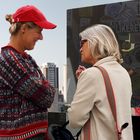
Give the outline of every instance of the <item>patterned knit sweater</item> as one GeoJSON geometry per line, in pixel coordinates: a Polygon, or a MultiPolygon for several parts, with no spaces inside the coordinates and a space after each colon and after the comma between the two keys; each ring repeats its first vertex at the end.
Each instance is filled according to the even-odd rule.
{"type": "Polygon", "coordinates": [[[2,48],[0,56],[0,140],[22,140],[36,134],[41,133],[47,133],[48,122],[47,120],[48,116],[47,110],[51,105],[53,101],[55,92],[54,88],[50,85],[43,75],[39,68],[31,56],[26,53],[22,54],[20,53],[10,46],[7,46],[2,48]]]}

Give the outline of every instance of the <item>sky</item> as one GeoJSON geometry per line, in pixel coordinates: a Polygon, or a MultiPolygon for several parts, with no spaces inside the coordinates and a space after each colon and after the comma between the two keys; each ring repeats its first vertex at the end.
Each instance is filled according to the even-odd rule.
{"type": "Polygon", "coordinates": [[[36,61],[39,66],[45,63],[51,62],[56,64],[57,67],[59,67],[60,78],[62,74],[63,76],[62,71],[63,65],[66,64],[66,53],[67,49],[66,42],[66,28],[67,10],[70,9],[98,5],[111,3],[127,1],[125,0],[4,0],[0,5],[0,47],[7,45],[10,36],[9,31],[10,24],[5,20],[5,15],[14,13],[19,7],[26,5],[33,5],[40,9],[44,15],[45,15],[48,20],[57,25],[57,28],[56,28],[52,30],[43,30],[43,40],[39,41],[36,45],[34,49],[28,52],[36,61]]]}

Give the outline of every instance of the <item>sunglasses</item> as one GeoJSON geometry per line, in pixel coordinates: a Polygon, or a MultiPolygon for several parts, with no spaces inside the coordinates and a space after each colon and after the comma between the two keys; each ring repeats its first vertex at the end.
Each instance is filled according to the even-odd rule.
{"type": "Polygon", "coordinates": [[[85,39],[83,40],[81,40],[80,43],[80,47],[82,47],[83,46],[86,41],[87,43],[87,40],[85,39]]]}

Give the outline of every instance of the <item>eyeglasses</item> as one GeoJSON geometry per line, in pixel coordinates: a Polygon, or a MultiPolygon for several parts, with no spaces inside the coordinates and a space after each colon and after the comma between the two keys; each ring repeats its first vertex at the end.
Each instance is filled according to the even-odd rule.
{"type": "Polygon", "coordinates": [[[88,42],[86,41],[88,40],[84,39],[80,41],[80,47],[82,47],[83,46],[85,42],[88,42]]]}

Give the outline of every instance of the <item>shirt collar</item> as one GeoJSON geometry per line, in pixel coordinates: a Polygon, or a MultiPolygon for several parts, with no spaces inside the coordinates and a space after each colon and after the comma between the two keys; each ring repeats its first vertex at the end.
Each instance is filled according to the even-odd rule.
{"type": "Polygon", "coordinates": [[[9,49],[13,50],[24,57],[24,58],[28,58],[30,56],[25,52],[22,53],[20,52],[11,46],[9,45],[7,46],[2,47],[2,51],[4,49],[9,49]]]}

